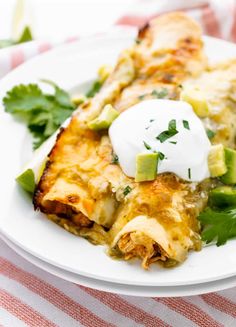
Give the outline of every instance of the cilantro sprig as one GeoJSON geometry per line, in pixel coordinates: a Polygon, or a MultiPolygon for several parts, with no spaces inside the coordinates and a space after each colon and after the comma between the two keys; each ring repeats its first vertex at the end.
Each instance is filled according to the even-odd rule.
{"type": "Polygon", "coordinates": [[[49,81],[44,80],[43,82],[50,84],[54,88],[54,93],[52,94],[43,93],[39,86],[36,84],[31,84],[25,85],[21,84],[14,87],[9,91],[7,93],[3,100],[5,111],[16,116],[25,122],[33,136],[35,149],[39,147],[45,140],[55,132],[68,117],[70,117],[76,106],[71,102],[69,94],[54,83],[49,81]]]}
{"type": "Polygon", "coordinates": [[[203,231],[201,235],[202,240],[208,244],[215,240],[218,247],[226,243],[228,239],[236,236],[236,208],[227,208],[223,210],[218,210],[212,209],[208,207],[201,213],[198,218],[201,223],[203,227],[203,231]]]}

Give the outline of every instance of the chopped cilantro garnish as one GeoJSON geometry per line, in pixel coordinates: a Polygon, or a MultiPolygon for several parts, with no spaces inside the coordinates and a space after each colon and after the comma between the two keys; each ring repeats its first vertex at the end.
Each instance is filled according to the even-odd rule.
{"type": "Polygon", "coordinates": [[[216,133],[213,131],[209,129],[207,129],[206,132],[209,139],[212,139],[215,135],[216,133]]]}
{"type": "Polygon", "coordinates": [[[198,218],[204,228],[201,236],[202,240],[206,242],[207,244],[213,242],[211,241],[216,240],[216,246],[220,246],[226,243],[228,239],[236,236],[236,208],[234,207],[227,208],[223,210],[214,210],[208,207],[201,213],[198,218]]]}
{"type": "Polygon", "coordinates": [[[188,168],[188,178],[191,179],[191,168],[188,168]]]}
{"type": "Polygon", "coordinates": [[[168,126],[168,130],[166,130],[159,134],[156,138],[158,140],[162,143],[166,141],[168,139],[172,137],[178,133],[178,131],[176,129],[176,120],[174,119],[170,121],[168,126]]]}
{"type": "Polygon", "coordinates": [[[151,93],[152,96],[154,96],[159,99],[166,97],[168,94],[168,90],[165,88],[163,88],[159,90],[153,90],[151,93]]]}
{"type": "Polygon", "coordinates": [[[169,141],[169,143],[173,144],[177,144],[177,141],[169,141]]]}
{"type": "Polygon", "coordinates": [[[156,138],[157,139],[162,143],[166,141],[168,139],[172,137],[178,133],[178,131],[176,130],[169,130],[165,131],[159,134],[156,138]]]}
{"type": "Polygon", "coordinates": [[[138,97],[139,100],[143,100],[145,98],[146,94],[143,94],[139,96],[138,97]]]}
{"type": "Polygon", "coordinates": [[[128,195],[132,190],[130,186],[129,185],[125,187],[123,191],[124,196],[128,195]]]}
{"type": "Polygon", "coordinates": [[[165,159],[165,155],[161,152],[158,152],[158,156],[159,160],[164,160],[165,159]]]}
{"type": "Polygon", "coordinates": [[[117,155],[116,153],[115,155],[114,151],[112,154],[112,158],[111,163],[114,164],[118,164],[119,163],[119,159],[117,155]]]}
{"type": "MultiPolygon", "coordinates": [[[[149,121],[150,123],[154,121],[154,119],[150,119],[149,121]]],[[[145,128],[146,130],[150,128],[150,125],[145,128]]]]}
{"type": "Polygon", "coordinates": [[[168,126],[168,130],[176,130],[176,120],[174,119],[170,121],[168,126]]]}
{"type": "Polygon", "coordinates": [[[168,130],[166,131],[165,131],[159,134],[156,138],[158,140],[162,143],[164,142],[171,137],[175,135],[175,134],[170,133],[168,130]]]}
{"type": "Polygon", "coordinates": [[[150,95],[155,97],[159,99],[161,99],[167,96],[168,94],[168,92],[166,88],[163,88],[159,90],[154,90],[150,93],[147,93],[139,95],[138,98],[139,100],[143,100],[146,96],[150,96],[150,95]]]}
{"type": "Polygon", "coordinates": [[[144,141],[143,142],[143,143],[147,150],[150,150],[151,148],[151,146],[144,141]]]}
{"type": "Polygon", "coordinates": [[[185,120],[182,121],[183,123],[184,128],[190,130],[189,122],[185,120]]]}

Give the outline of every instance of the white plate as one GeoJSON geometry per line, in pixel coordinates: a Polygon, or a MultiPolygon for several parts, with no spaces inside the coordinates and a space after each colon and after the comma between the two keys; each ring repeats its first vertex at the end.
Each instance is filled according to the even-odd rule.
{"type": "MultiPolygon", "coordinates": [[[[43,214],[35,213],[27,196],[15,185],[14,178],[22,165],[22,161],[30,154],[25,135],[25,128],[2,111],[0,115],[0,147],[1,151],[0,170],[0,205],[1,209],[0,224],[0,231],[17,245],[41,260],[68,271],[88,277],[111,282],[133,285],[154,286],[189,285],[218,280],[236,275],[236,257],[235,252],[236,240],[230,241],[225,246],[218,248],[214,246],[208,247],[201,252],[191,253],[187,261],[180,266],[173,269],[164,269],[154,264],[148,272],[140,269],[140,262],[130,263],[122,261],[114,261],[106,255],[103,247],[93,246],[84,239],[74,236],[47,220],[43,214]]],[[[127,31],[122,33],[89,39],[61,47],[40,56],[26,63],[12,72],[0,82],[0,99],[4,96],[6,91],[16,84],[34,82],[41,78],[51,79],[66,89],[71,89],[93,78],[97,69],[101,64],[114,62],[120,50],[124,48],[131,43],[133,36],[127,31]]],[[[205,38],[208,56],[213,60],[236,57],[236,46],[223,41],[210,38],[205,38]]]]}
{"type": "Polygon", "coordinates": [[[227,289],[236,286],[236,277],[232,277],[217,281],[205,283],[183,286],[139,286],[127,285],[116,283],[112,283],[94,279],[82,276],[78,274],[72,273],[62,269],[49,264],[39,259],[25,251],[9,240],[5,236],[0,236],[6,243],[10,247],[17,253],[30,262],[36,266],[54,275],[63,279],[74,283],[92,288],[103,291],[120,294],[132,296],[153,297],[176,297],[191,296],[209,293],[227,289]]]}

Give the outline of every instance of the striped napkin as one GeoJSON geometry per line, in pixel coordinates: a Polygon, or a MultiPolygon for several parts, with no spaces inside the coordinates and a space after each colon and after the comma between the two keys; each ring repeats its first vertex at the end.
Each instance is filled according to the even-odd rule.
{"type": "MultiPolygon", "coordinates": [[[[128,12],[123,16],[117,19],[115,25],[135,26],[139,27],[143,25],[151,19],[161,14],[175,10],[183,11],[187,13],[198,22],[202,27],[204,34],[235,42],[236,40],[236,5],[235,0],[214,0],[210,1],[202,0],[192,0],[187,2],[186,0],[176,0],[172,1],[168,0],[137,0],[137,4],[132,6],[128,12]]],[[[60,44],[73,41],[78,40],[78,37],[72,37],[60,42],[54,42],[34,41],[0,50],[0,78],[25,61],[36,55],[46,51],[60,44]]]]}
{"type": "MultiPolygon", "coordinates": [[[[197,326],[215,327],[222,326],[236,326],[236,288],[204,295],[181,298],[146,298],[117,295],[91,289],[68,282],[54,276],[34,266],[19,256],[2,241],[0,241],[0,327],[19,327],[23,326],[40,327],[52,326],[71,327],[76,326],[99,327],[116,326],[120,327],[145,326],[153,327],[160,326],[188,327],[197,326]]],[[[194,0],[190,1],[178,0],[173,1],[165,0],[141,0],[125,15],[117,20],[116,25],[141,26],[151,18],[168,11],[177,10],[185,11],[202,25],[205,34],[223,38],[232,41],[236,41],[236,5],[233,0],[223,1],[219,0],[209,1],[202,1],[194,0]]],[[[28,59],[57,45],[57,43],[35,41],[24,44],[0,50],[0,78],[10,71],[28,59]]],[[[75,39],[69,39],[63,42],[70,42],[75,39]]]]}

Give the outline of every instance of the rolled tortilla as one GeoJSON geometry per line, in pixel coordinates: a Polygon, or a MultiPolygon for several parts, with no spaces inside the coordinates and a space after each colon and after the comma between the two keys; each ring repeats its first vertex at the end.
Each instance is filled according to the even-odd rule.
{"type": "MultiPolygon", "coordinates": [[[[65,228],[69,223],[78,228],[86,228],[91,229],[96,224],[112,230],[117,234],[125,225],[118,219],[122,207],[130,207],[129,220],[140,215],[144,215],[157,218],[161,215],[161,207],[165,212],[167,219],[174,219],[174,224],[181,219],[182,209],[174,209],[175,205],[172,201],[173,195],[184,188],[185,184],[180,181],[171,180],[166,182],[166,175],[154,181],[140,185],[124,174],[119,165],[113,164],[113,150],[108,136],[105,131],[100,133],[89,129],[87,123],[99,115],[105,105],[112,104],[120,113],[141,100],[140,95],[154,98],[153,91],[165,89],[167,93],[166,98],[178,99],[180,89],[179,85],[185,80],[202,72],[206,65],[200,28],[188,17],[182,13],[171,13],[153,20],[139,32],[137,42],[128,49],[122,52],[113,71],[97,95],[83,104],[74,114],[68,126],[61,131],[52,150],[49,154],[47,163],[36,189],[34,196],[34,204],[35,208],[47,214],[56,216],[57,220],[66,219],[68,224],[62,224],[65,228]],[[132,191],[127,196],[124,191],[128,186],[132,191]],[[117,229],[116,219],[122,224],[117,229]]],[[[192,218],[186,217],[187,221],[183,223],[188,233],[188,224],[197,225],[193,214],[192,218]]],[[[163,257],[171,257],[171,253],[165,252],[163,257]]],[[[193,231],[198,231],[198,226],[193,226],[193,231]]],[[[163,229],[167,228],[161,223],[163,229]]]]}
{"type": "Polygon", "coordinates": [[[137,216],[126,224],[115,237],[112,243],[112,248],[116,248],[123,254],[126,259],[130,259],[132,257],[141,257],[143,260],[143,267],[148,268],[149,264],[158,260],[165,261],[169,259],[177,263],[182,262],[186,259],[188,251],[194,247],[194,243],[192,239],[194,234],[189,228],[189,236],[183,234],[180,227],[176,226],[171,229],[164,228],[161,223],[160,224],[156,218],[150,218],[146,216],[137,216]]]}

